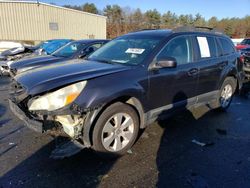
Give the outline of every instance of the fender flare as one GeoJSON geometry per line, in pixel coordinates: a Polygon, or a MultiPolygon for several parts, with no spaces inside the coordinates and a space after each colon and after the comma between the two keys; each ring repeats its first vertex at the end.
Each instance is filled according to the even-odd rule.
{"type": "Polygon", "coordinates": [[[145,114],[143,110],[143,107],[141,103],[137,98],[133,97],[127,97],[127,100],[120,100],[125,97],[120,97],[110,102],[95,109],[91,111],[89,111],[87,112],[83,127],[83,142],[86,147],[91,147],[92,145],[92,135],[91,135],[94,128],[94,126],[98,118],[106,108],[108,106],[114,103],[119,101],[130,105],[137,111],[139,117],[140,123],[140,128],[145,128],[146,126],[146,118],[145,114]]]}

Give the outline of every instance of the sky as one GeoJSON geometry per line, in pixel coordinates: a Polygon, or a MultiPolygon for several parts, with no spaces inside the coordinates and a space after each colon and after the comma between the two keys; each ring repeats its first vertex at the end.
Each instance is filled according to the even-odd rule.
{"type": "Polygon", "coordinates": [[[54,3],[58,5],[63,5],[67,4],[74,5],[82,5],[85,3],[94,3],[98,9],[102,10],[106,5],[111,4],[109,5],[117,4],[122,7],[129,7],[133,9],[140,8],[144,12],[150,9],[156,9],[162,14],[168,11],[175,13],[178,15],[183,14],[191,14],[195,15],[195,14],[199,13],[207,19],[211,18],[213,16],[220,18],[218,19],[225,18],[237,17],[241,18],[247,15],[250,15],[250,0],[125,0],[106,0],[108,1],[102,0],[38,0],[45,3],[54,3]]]}

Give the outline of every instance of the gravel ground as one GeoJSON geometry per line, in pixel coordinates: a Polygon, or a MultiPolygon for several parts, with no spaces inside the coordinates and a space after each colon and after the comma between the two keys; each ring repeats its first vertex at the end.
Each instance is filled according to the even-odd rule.
{"type": "Polygon", "coordinates": [[[154,123],[145,130],[139,140],[128,154],[116,160],[103,160],[96,156],[91,150],[85,149],[75,156],[61,160],[54,160],[49,158],[51,152],[55,146],[55,142],[50,136],[38,134],[27,128],[10,111],[8,105],[8,88],[10,80],[7,78],[0,78],[0,188],[15,187],[118,187],[196,187],[219,187],[246,188],[250,186],[250,98],[236,96],[233,101],[231,106],[226,113],[221,113],[217,111],[208,111],[207,107],[202,107],[192,112],[184,112],[160,123],[154,123]],[[205,146],[199,145],[199,142],[206,144],[205,146]]]}

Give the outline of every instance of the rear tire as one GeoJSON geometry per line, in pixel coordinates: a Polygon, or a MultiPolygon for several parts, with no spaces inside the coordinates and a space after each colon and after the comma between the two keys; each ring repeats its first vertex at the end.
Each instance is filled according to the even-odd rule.
{"type": "Polygon", "coordinates": [[[104,158],[109,157],[116,157],[125,154],[133,145],[138,135],[139,129],[139,120],[138,116],[136,112],[130,105],[118,102],[111,105],[106,109],[104,111],[100,116],[97,121],[94,127],[93,134],[93,149],[104,158]]]}
{"type": "Polygon", "coordinates": [[[232,101],[235,91],[236,91],[237,83],[236,79],[232,77],[227,77],[224,81],[222,85],[219,93],[218,96],[217,100],[219,108],[218,109],[222,111],[226,111],[229,107],[232,101]]]}

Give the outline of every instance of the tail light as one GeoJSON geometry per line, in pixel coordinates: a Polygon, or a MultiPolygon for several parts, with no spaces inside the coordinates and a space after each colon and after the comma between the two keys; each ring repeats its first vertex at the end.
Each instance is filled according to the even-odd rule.
{"type": "Polygon", "coordinates": [[[241,55],[240,58],[240,60],[243,64],[244,62],[244,55],[241,55]]]}

